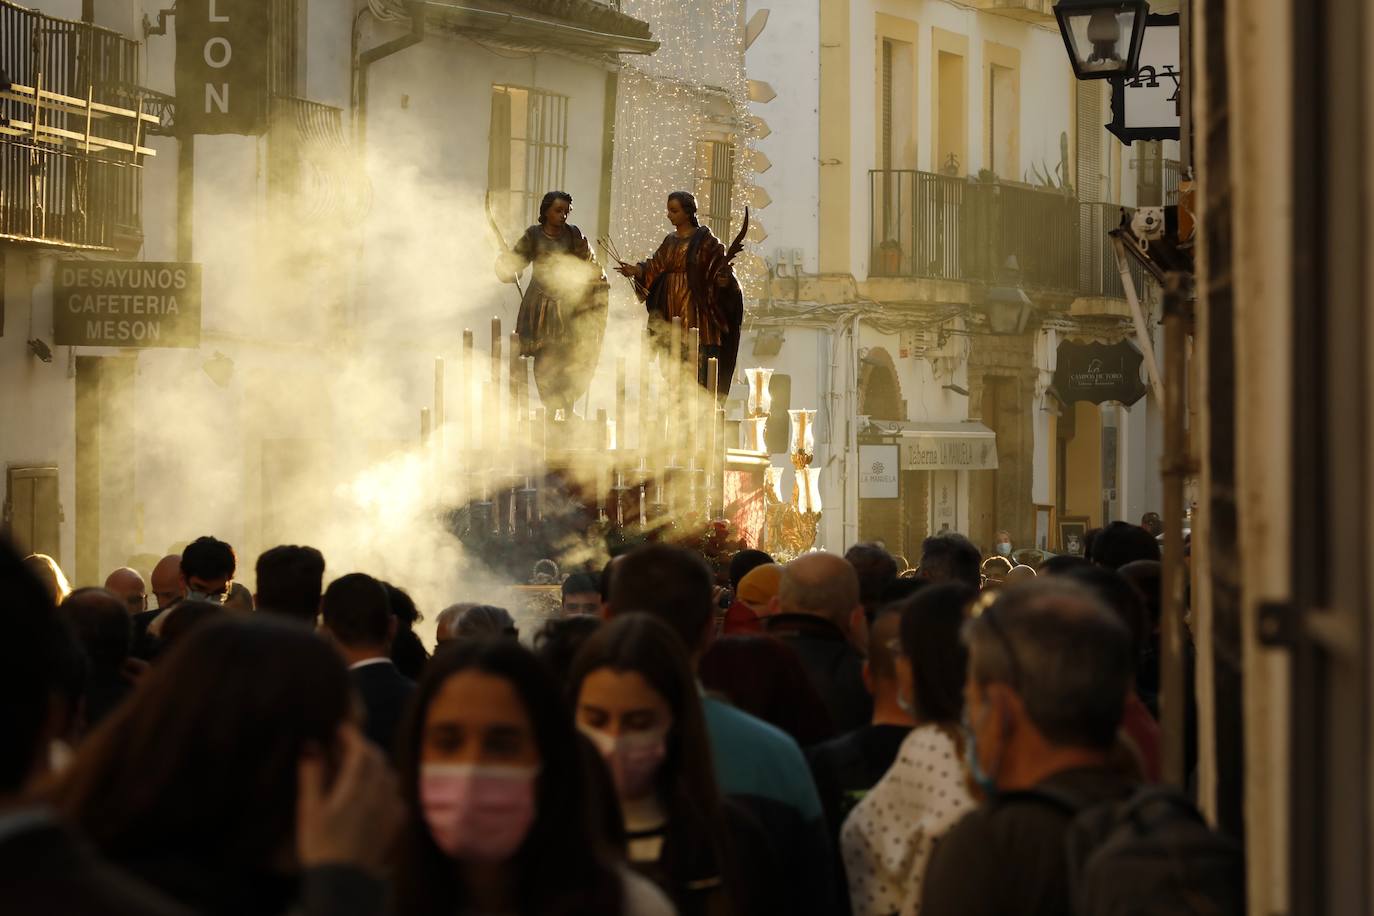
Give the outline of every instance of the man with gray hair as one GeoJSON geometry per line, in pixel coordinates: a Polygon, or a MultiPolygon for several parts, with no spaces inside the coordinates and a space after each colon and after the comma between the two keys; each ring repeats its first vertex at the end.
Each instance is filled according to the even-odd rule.
{"type": "Polygon", "coordinates": [[[505,608],[489,605],[475,605],[463,611],[451,625],[451,632],[454,639],[476,639],[505,638],[518,639],[518,629],[513,618],[505,608]]]}
{"type": "Polygon", "coordinates": [[[474,603],[459,603],[448,606],[440,612],[435,621],[435,629],[436,649],[454,639],[456,634],[454,628],[457,622],[467,610],[478,606],[474,603]]]}
{"type": "Polygon", "coordinates": [[[863,682],[863,657],[851,643],[852,634],[866,641],[867,632],[858,576],[853,566],[839,555],[813,551],[784,566],[777,595],[771,603],[774,613],[763,619],[765,631],[796,649],[810,680],[826,704],[838,733],[853,731],[868,724],[872,715],[872,699],[863,682]]]}
{"type": "Polygon", "coordinates": [[[1049,800],[1060,796],[1078,799],[1083,807],[1129,798],[1133,782],[1109,764],[1133,671],[1130,633],[1094,594],[1074,582],[1048,577],[1007,589],[986,611],[965,625],[969,658],[965,694],[966,759],[971,777],[987,797],[985,802],[955,825],[936,846],[925,875],[921,912],[927,916],[947,914],[1061,914],[1073,911],[1065,840],[1075,813],[1049,800]]]}

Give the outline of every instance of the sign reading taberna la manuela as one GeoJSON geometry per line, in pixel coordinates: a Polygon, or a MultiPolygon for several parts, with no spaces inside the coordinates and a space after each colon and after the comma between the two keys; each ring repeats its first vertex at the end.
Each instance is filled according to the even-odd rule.
{"type": "Polygon", "coordinates": [[[139,348],[154,347],[198,347],[201,333],[201,264],[166,262],[57,261],[53,287],[55,342],[59,345],[139,348]]]}
{"type": "Polygon", "coordinates": [[[1053,378],[1053,388],[1057,397],[1065,404],[1083,401],[1099,404],[1112,400],[1130,406],[1140,399],[1148,390],[1141,379],[1143,356],[1132,342],[1124,340],[1115,344],[1061,342],[1058,347],[1056,367],[1053,378]]]}

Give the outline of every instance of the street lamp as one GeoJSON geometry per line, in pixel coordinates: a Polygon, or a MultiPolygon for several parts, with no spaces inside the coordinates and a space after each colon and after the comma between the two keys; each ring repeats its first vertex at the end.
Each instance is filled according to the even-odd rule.
{"type": "Polygon", "coordinates": [[[1054,10],[1076,77],[1080,80],[1131,77],[1136,74],[1149,11],[1148,0],[1059,0],[1054,10]]]}

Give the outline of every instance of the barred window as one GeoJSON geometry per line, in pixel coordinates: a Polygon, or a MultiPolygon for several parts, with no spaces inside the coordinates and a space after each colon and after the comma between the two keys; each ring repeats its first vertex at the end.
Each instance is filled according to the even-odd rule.
{"type": "Polygon", "coordinates": [[[735,155],[735,146],[732,138],[719,139],[707,139],[698,142],[695,173],[696,177],[695,195],[698,203],[698,220],[706,222],[718,238],[727,238],[730,226],[735,155]]]}
{"type": "Polygon", "coordinates": [[[497,219],[510,229],[521,228],[537,220],[539,202],[546,191],[564,190],[568,144],[567,136],[569,97],[540,90],[497,84],[492,86],[488,188],[497,219]]]}

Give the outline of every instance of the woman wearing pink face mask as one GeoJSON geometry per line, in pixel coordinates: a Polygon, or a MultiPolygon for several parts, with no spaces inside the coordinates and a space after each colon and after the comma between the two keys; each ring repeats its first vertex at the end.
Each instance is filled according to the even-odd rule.
{"type": "Polygon", "coordinates": [[[535,657],[512,640],[457,642],[441,650],[430,662],[416,692],[401,744],[401,784],[411,815],[403,836],[396,877],[397,911],[401,914],[441,914],[445,916],[532,916],[554,913],[564,916],[671,916],[673,907],[653,885],[619,865],[594,822],[579,739],[551,680],[535,657]]]}
{"type": "Polygon", "coordinates": [[[690,672],[687,654],[676,634],[662,622],[646,614],[626,614],[603,626],[583,647],[573,663],[569,685],[577,726],[601,753],[614,782],[621,807],[631,864],[667,892],[683,916],[776,912],[779,892],[769,841],[756,821],[740,808],[720,799],[697,685],[690,672]]]}

